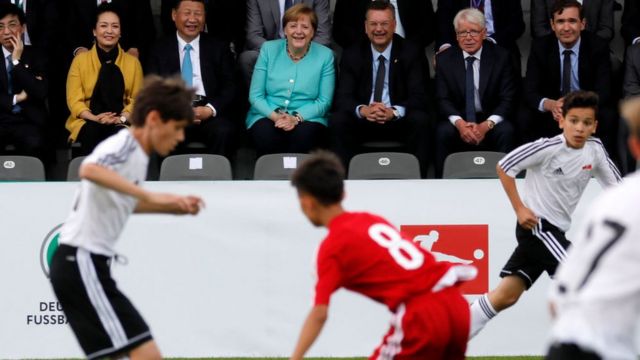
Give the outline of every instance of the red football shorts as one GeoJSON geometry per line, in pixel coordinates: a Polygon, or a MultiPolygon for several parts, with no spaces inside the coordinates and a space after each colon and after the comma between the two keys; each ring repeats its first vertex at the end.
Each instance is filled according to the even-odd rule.
{"type": "Polygon", "coordinates": [[[457,287],[450,287],[434,293],[425,293],[410,299],[399,306],[392,318],[390,331],[385,335],[382,343],[369,359],[397,359],[464,360],[468,340],[470,321],[469,305],[457,287]]]}

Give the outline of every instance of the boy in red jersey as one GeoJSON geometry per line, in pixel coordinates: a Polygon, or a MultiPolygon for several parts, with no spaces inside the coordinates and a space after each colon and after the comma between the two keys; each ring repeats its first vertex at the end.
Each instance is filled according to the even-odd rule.
{"type": "Polygon", "coordinates": [[[470,324],[468,304],[456,286],[459,282],[473,279],[477,272],[474,267],[437,262],[431,254],[403,238],[389,222],[378,216],[367,213],[346,212],[341,205],[344,195],[344,170],[339,159],[331,153],[318,152],[302,163],[292,176],[292,184],[297,190],[302,211],[315,226],[327,226],[329,233],[320,246],[317,258],[317,280],[314,305],[305,321],[297,344],[291,359],[301,359],[318,336],[327,318],[330,295],[341,287],[357,292],[386,305],[394,314],[390,330],[370,359],[444,359],[449,360],[464,359],[470,324]]]}

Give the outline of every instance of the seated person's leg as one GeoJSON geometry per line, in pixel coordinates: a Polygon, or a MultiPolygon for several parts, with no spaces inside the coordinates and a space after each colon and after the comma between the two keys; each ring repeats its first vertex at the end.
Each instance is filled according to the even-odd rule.
{"type": "Polygon", "coordinates": [[[296,126],[293,130],[288,133],[288,148],[287,152],[298,153],[308,153],[312,150],[321,147],[326,144],[327,127],[317,122],[305,121],[296,126]]]}
{"type": "Polygon", "coordinates": [[[250,136],[253,141],[258,156],[274,153],[279,153],[286,152],[287,150],[288,137],[285,131],[282,130],[275,127],[274,122],[266,118],[262,118],[253,124],[248,130],[250,136]]]}

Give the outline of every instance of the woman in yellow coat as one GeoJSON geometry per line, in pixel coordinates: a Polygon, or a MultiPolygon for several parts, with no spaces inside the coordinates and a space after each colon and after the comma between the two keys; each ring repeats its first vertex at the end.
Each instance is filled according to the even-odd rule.
{"type": "Polygon", "coordinates": [[[81,155],[89,154],[96,145],[128,124],[128,119],[133,105],[134,99],[142,84],[143,76],[141,65],[137,58],[124,52],[119,45],[119,41],[121,34],[120,19],[116,11],[108,4],[103,4],[98,7],[96,24],[93,32],[97,43],[90,50],[77,54],[72,63],[67,80],[67,103],[70,113],[65,125],[70,134],[69,138],[70,142],[79,142],[81,155]]]}

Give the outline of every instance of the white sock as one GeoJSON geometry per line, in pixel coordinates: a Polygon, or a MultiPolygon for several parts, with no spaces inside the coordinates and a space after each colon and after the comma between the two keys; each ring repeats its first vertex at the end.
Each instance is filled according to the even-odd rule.
{"type": "Polygon", "coordinates": [[[487,294],[485,294],[470,305],[470,310],[471,322],[469,340],[476,336],[495,315],[497,315],[497,311],[493,308],[488,298],[487,294]]]}

